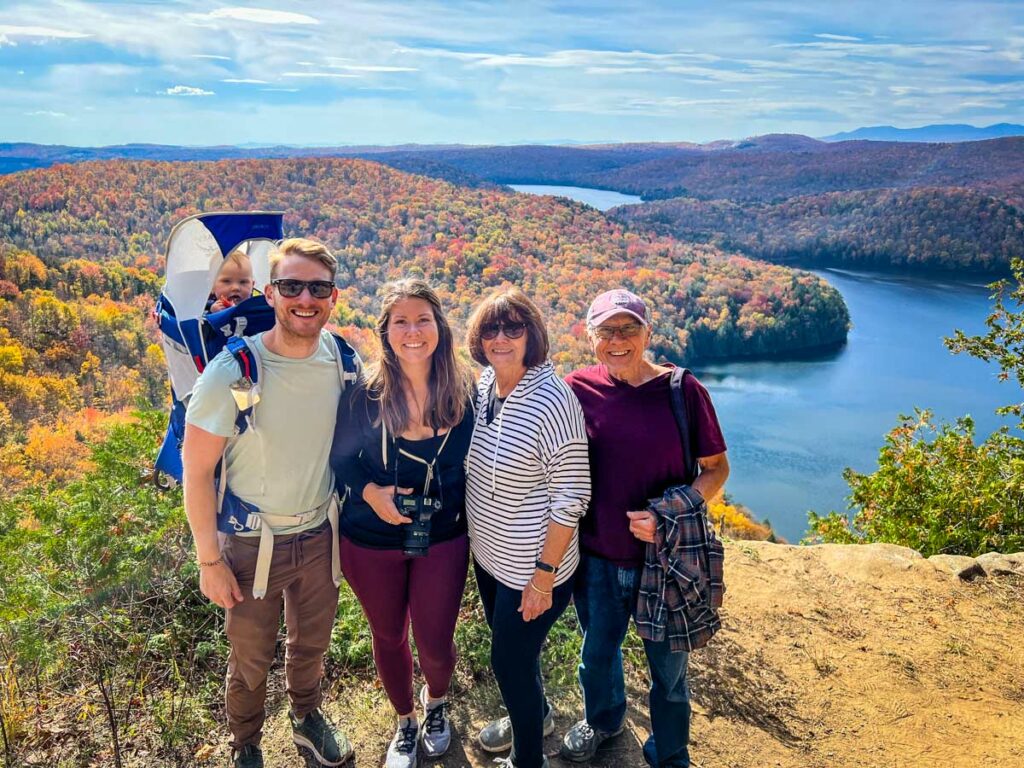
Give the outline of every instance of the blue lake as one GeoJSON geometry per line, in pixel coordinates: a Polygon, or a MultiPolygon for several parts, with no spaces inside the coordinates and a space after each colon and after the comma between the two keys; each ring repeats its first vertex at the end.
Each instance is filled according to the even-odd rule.
{"type": "Polygon", "coordinates": [[[533,194],[565,197],[582,202],[604,211],[616,206],[630,204],[637,204],[642,202],[642,198],[638,196],[628,195],[613,191],[596,189],[567,186],[535,185],[508,185],[517,192],[533,194]]]}
{"type": "MultiPolygon", "coordinates": [[[[996,407],[1022,399],[1016,383],[997,381],[998,368],[965,355],[950,355],[942,341],[957,328],[970,333],[981,333],[992,302],[983,283],[837,270],[814,271],[842,293],[854,323],[845,347],[816,359],[725,363],[695,367],[695,372],[710,390],[727,438],[732,472],[726,488],[734,499],[751,508],[758,519],[769,518],[777,532],[794,543],[806,533],[806,511],[844,511],[848,488],[840,473],[847,466],[866,473],[873,470],[886,433],[896,425],[898,416],[920,406],[947,420],[968,414],[975,418],[978,437],[985,436],[1007,421],[993,414],[996,407]]],[[[573,188],[521,187],[525,191],[573,188]]],[[[586,190],[597,195],[615,195],[601,190],[586,190]]],[[[559,194],[590,202],[564,191],[559,194]]]]}
{"type": "Polygon", "coordinates": [[[950,421],[967,414],[975,419],[978,436],[986,436],[1006,421],[993,413],[996,407],[1021,399],[1017,384],[997,381],[997,367],[964,355],[951,355],[942,342],[956,327],[970,333],[981,333],[991,306],[988,289],[982,285],[835,270],[815,271],[841,292],[849,308],[853,324],[846,347],[826,357],[812,360],[725,363],[698,367],[695,371],[711,393],[727,436],[732,473],[726,489],[738,501],[750,507],[758,518],[769,517],[777,531],[791,542],[800,539],[806,529],[806,511],[843,511],[848,489],[840,474],[846,466],[866,473],[873,470],[886,433],[897,424],[899,413],[912,413],[915,406],[932,410],[939,417],[950,421]]]}

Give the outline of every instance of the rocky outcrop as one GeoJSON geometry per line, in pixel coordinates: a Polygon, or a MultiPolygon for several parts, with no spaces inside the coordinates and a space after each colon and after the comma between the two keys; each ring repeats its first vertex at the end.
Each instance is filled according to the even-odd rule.
{"type": "Polygon", "coordinates": [[[935,555],[928,558],[928,562],[932,563],[941,570],[950,572],[965,581],[971,581],[977,578],[1019,575],[1024,576],[1024,552],[1006,555],[995,552],[989,552],[975,558],[955,555],[935,555]]]}

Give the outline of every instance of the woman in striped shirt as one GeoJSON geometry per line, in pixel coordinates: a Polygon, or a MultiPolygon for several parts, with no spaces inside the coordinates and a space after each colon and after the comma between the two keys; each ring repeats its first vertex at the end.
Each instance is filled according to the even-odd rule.
{"type": "Polygon", "coordinates": [[[521,290],[513,288],[498,291],[479,304],[469,322],[468,345],[473,358],[486,367],[479,381],[476,401],[477,419],[467,459],[466,509],[477,583],[492,636],[491,664],[509,716],[488,724],[480,733],[479,744],[489,752],[512,750],[505,768],[541,768],[548,765],[542,749],[543,736],[553,731],[552,711],[544,696],[540,670],[540,650],[552,626],[567,607],[572,591],[572,577],[579,560],[578,524],[591,496],[585,420],[577,399],[548,362],[548,336],[539,310],[521,290]]]}

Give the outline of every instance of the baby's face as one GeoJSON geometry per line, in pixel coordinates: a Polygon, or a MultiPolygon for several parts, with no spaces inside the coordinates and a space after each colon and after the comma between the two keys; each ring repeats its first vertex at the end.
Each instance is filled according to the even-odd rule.
{"type": "Polygon", "coordinates": [[[234,305],[251,297],[253,292],[253,277],[250,268],[240,266],[232,261],[226,261],[222,267],[215,281],[213,292],[216,298],[222,301],[229,302],[234,305]]]}

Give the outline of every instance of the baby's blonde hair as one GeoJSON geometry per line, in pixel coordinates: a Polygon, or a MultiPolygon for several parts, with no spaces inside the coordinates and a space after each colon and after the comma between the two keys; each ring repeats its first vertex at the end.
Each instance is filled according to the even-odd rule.
{"type": "Polygon", "coordinates": [[[247,269],[251,272],[251,261],[248,255],[239,249],[234,249],[224,259],[224,264],[231,262],[242,269],[247,269]]]}

